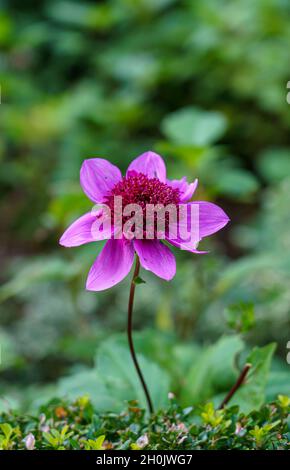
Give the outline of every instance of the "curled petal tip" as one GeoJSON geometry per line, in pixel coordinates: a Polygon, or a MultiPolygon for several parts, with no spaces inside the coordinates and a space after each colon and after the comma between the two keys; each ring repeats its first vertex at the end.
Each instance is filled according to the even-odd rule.
{"type": "Polygon", "coordinates": [[[147,151],[139,156],[131,162],[127,171],[127,176],[130,171],[134,170],[138,173],[142,173],[146,174],[150,178],[157,178],[161,181],[166,183],[166,167],[164,161],[162,157],[156,153],[152,151],[147,151]]]}

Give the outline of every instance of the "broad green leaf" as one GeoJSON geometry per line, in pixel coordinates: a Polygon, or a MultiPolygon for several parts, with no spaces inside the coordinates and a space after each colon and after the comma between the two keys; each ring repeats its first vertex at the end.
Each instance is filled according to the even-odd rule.
{"type": "MultiPolygon", "coordinates": [[[[99,374],[102,378],[108,391],[109,396],[117,398],[121,403],[130,400],[138,400],[141,405],[146,408],[146,402],[143,390],[141,386],[130,355],[129,350],[113,338],[102,343],[98,350],[96,361],[96,368],[99,374]]],[[[157,410],[167,403],[167,397],[169,390],[169,379],[167,373],[157,365],[146,359],[142,356],[138,355],[140,366],[151,394],[152,400],[157,410]]]]}
{"type": "Polygon", "coordinates": [[[214,188],[220,193],[229,196],[233,197],[236,199],[247,200],[252,197],[254,193],[256,193],[259,188],[258,182],[254,175],[250,172],[243,169],[235,168],[237,169],[225,168],[224,172],[218,171],[216,173],[216,182],[214,182],[214,188]]]}
{"type": "Polygon", "coordinates": [[[270,368],[272,359],[276,346],[275,344],[271,344],[264,347],[255,347],[247,358],[246,362],[252,365],[252,366],[246,378],[246,383],[241,386],[230,402],[231,405],[239,405],[240,409],[245,413],[248,413],[255,409],[259,409],[265,401],[266,396],[265,393],[270,368]]]}
{"type": "Polygon", "coordinates": [[[258,168],[263,177],[268,181],[273,183],[278,182],[290,176],[290,148],[274,148],[264,152],[259,158],[258,163],[258,168]]]}
{"type": "Polygon", "coordinates": [[[239,336],[234,335],[222,338],[215,344],[205,349],[195,357],[192,358],[192,366],[188,372],[184,380],[184,386],[181,391],[181,400],[183,405],[187,405],[191,403],[198,403],[204,401],[209,398],[218,391],[226,390],[237,377],[237,370],[234,364],[235,357],[243,348],[243,342],[239,336]]]}
{"type": "Polygon", "coordinates": [[[266,388],[266,397],[267,401],[272,401],[276,399],[279,394],[288,395],[290,394],[290,370],[284,371],[270,371],[269,375],[269,379],[266,388]]]}
{"type": "Polygon", "coordinates": [[[115,396],[110,396],[109,391],[99,373],[94,369],[88,369],[83,371],[82,371],[61,379],[58,384],[56,393],[62,397],[66,397],[73,400],[85,395],[89,396],[92,402],[99,411],[109,411],[107,410],[117,411],[121,409],[122,403],[117,400],[115,396]]]}
{"type": "MultiPolygon", "coordinates": [[[[103,342],[99,347],[97,352],[95,368],[82,371],[71,376],[63,378],[59,382],[57,391],[62,396],[66,396],[73,399],[83,395],[88,395],[98,410],[107,411],[121,411],[129,400],[138,400],[141,406],[146,408],[146,402],[143,390],[140,385],[129,351],[128,346],[123,344],[123,338],[115,338],[113,337],[103,342]]],[[[166,404],[169,390],[169,378],[166,372],[157,365],[146,359],[142,356],[138,354],[138,359],[156,409],[160,408],[166,404]]]]}
{"type": "Polygon", "coordinates": [[[211,144],[220,138],[225,132],[227,125],[226,119],[222,113],[214,111],[209,112],[193,107],[188,107],[176,111],[165,117],[162,123],[161,127],[165,135],[174,142],[180,145],[190,145],[200,147],[211,144]]]}

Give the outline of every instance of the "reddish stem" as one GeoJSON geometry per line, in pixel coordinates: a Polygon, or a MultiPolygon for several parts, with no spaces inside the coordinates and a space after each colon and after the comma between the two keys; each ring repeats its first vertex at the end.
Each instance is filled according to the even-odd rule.
{"type": "Polygon", "coordinates": [[[133,362],[141,384],[145,395],[149,411],[152,414],[154,410],[152,402],[149,391],[142,373],[139,365],[135,351],[134,346],[132,335],[132,321],[134,301],[136,284],[135,281],[139,275],[140,269],[140,262],[137,256],[135,269],[131,284],[128,308],[128,317],[127,332],[130,351],[133,362]]]}
{"type": "Polygon", "coordinates": [[[223,409],[225,406],[231,399],[240,387],[242,386],[249,371],[252,366],[251,364],[246,364],[243,369],[241,373],[236,382],[223,401],[219,407],[219,409],[223,409]]]}

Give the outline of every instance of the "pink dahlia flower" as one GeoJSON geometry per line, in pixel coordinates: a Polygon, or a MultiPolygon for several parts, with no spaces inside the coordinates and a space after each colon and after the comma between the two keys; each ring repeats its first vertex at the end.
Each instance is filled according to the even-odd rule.
{"type": "MultiPolygon", "coordinates": [[[[197,251],[197,246],[200,240],[222,229],[228,223],[229,218],[221,208],[213,203],[201,201],[190,201],[197,187],[197,179],[192,183],[188,183],[186,177],[179,180],[171,180],[167,179],[165,163],[159,155],[150,151],[139,156],[130,165],[124,178],[121,171],[107,160],[99,158],[93,158],[84,161],[80,173],[80,182],[84,192],[92,202],[100,206],[106,206],[110,212],[110,224],[104,224],[100,230],[94,230],[94,225],[105,211],[101,209],[91,211],[78,219],[66,230],[60,240],[60,244],[66,247],[77,246],[95,241],[107,240],[106,244],[89,271],[86,288],[93,291],[100,291],[110,288],[123,280],[129,273],[133,265],[135,252],[138,256],[142,267],[169,282],[176,274],[176,263],[174,255],[167,244],[195,253],[206,253],[197,251]],[[166,216],[164,233],[162,237],[154,228],[153,237],[148,237],[142,221],[142,237],[133,236],[130,239],[122,234],[116,237],[114,202],[117,197],[122,198],[122,207],[134,204],[139,206],[145,221],[145,212],[148,205],[156,205],[190,209],[190,214],[199,214],[193,229],[194,235],[186,240],[179,235],[181,226],[193,227],[188,214],[185,219],[178,216],[176,224],[177,231],[175,237],[171,235],[172,222],[166,216]],[[198,225],[198,237],[196,230],[198,225]]],[[[122,213],[121,222],[123,227],[129,218],[122,213]]]]}

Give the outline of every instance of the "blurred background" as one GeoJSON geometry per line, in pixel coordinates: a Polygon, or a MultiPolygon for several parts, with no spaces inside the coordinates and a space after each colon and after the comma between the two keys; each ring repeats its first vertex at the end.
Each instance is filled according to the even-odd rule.
{"type": "Polygon", "coordinates": [[[129,280],[104,293],[86,292],[84,286],[88,270],[101,248],[101,242],[69,250],[58,246],[59,237],[70,222],[92,207],[79,186],[79,171],[83,159],[97,156],[107,158],[124,171],[133,158],[150,148],[164,156],[170,179],[186,175],[190,181],[198,176],[200,183],[196,199],[217,201],[231,217],[231,224],[216,236],[203,242],[202,247],[212,251],[208,256],[196,256],[176,250],[178,272],[170,285],[147,273],[141,274],[147,283],[138,287],[134,317],[137,348],[155,400],[172,390],[184,405],[223,395],[237,374],[238,361],[243,362],[255,345],[270,359],[276,342],[275,357],[271,366],[267,363],[266,400],[290,391],[286,344],[290,339],[290,229],[289,206],[290,178],[290,108],[286,100],[289,76],[290,6],[288,0],[184,0],[112,0],[104,1],[58,0],[34,1],[4,0],[0,11],[1,91],[0,120],[1,197],[0,380],[0,409],[10,406],[29,410],[44,400],[59,394],[70,396],[90,394],[99,409],[119,410],[127,399],[142,395],[135,380],[124,337],[129,280]]]}

